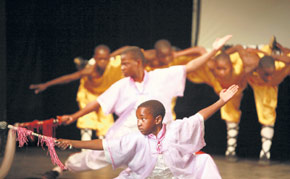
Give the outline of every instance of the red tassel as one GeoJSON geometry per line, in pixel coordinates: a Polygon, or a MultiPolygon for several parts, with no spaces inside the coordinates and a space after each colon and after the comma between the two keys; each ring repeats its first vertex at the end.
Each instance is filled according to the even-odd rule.
{"type": "Polygon", "coordinates": [[[51,160],[54,165],[57,164],[62,170],[67,169],[62,163],[59,159],[55,151],[55,147],[54,149],[55,143],[55,139],[51,137],[42,137],[40,140],[41,145],[43,146],[44,142],[48,148],[49,153],[51,158],[51,160]]]}
{"type": "Polygon", "coordinates": [[[32,131],[30,131],[24,128],[20,127],[18,127],[17,130],[17,141],[19,141],[19,147],[23,147],[25,143],[26,145],[28,141],[27,136],[30,136],[32,133],[32,131]]]}
{"type": "Polygon", "coordinates": [[[34,120],[34,121],[27,123],[26,122],[27,129],[28,129],[33,131],[35,128],[38,134],[40,130],[39,129],[39,121],[38,120],[34,120]]]}
{"type": "Polygon", "coordinates": [[[56,125],[53,121],[55,120],[52,118],[51,119],[43,121],[43,123],[42,128],[43,126],[43,131],[42,131],[44,135],[49,136],[55,136],[55,130],[58,125],[56,122],[56,125]]]}
{"type": "MultiPolygon", "coordinates": [[[[41,136],[37,139],[39,139],[38,144],[41,144],[42,148],[44,143],[45,143],[48,148],[49,153],[51,158],[51,160],[54,165],[56,164],[63,169],[67,169],[61,162],[58,157],[55,151],[55,147],[54,149],[55,143],[55,139],[51,137],[43,136],[41,136]]],[[[17,139],[15,140],[19,141],[19,147],[23,147],[25,145],[23,144],[27,144],[28,140],[27,137],[32,135],[33,132],[25,128],[19,127],[18,126],[16,131],[17,133],[17,139]]]]}
{"type": "Polygon", "coordinates": [[[56,119],[50,118],[52,119],[41,121],[35,120],[31,122],[22,123],[18,126],[25,127],[29,130],[33,131],[36,130],[39,134],[41,130],[42,132],[42,134],[46,136],[54,137],[55,135],[55,131],[57,126],[62,124],[61,123],[60,119],[56,124],[54,121],[56,119]]]}

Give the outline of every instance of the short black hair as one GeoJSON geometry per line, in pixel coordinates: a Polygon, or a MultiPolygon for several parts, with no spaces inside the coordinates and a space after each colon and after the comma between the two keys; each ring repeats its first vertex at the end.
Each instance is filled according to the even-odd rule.
{"type": "Polygon", "coordinates": [[[94,51],[99,50],[104,50],[109,52],[110,54],[111,50],[110,49],[107,45],[101,44],[97,46],[96,46],[94,50],[94,51]]]}
{"type": "Polygon", "coordinates": [[[268,56],[266,55],[262,57],[259,62],[259,67],[264,68],[262,69],[267,68],[274,68],[275,66],[274,60],[275,61],[273,57],[272,56],[268,56]]]}
{"type": "Polygon", "coordinates": [[[164,106],[160,101],[156,100],[149,100],[147,101],[146,101],[142,103],[138,106],[138,108],[143,107],[148,108],[151,113],[154,118],[155,118],[160,115],[161,115],[162,119],[164,118],[165,114],[166,111],[164,106]]]}
{"type": "Polygon", "coordinates": [[[226,53],[222,51],[222,52],[215,57],[214,56],[215,60],[220,61],[221,60],[222,61],[226,61],[230,63],[231,63],[230,56],[226,53]]]}
{"type": "Polygon", "coordinates": [[[172,47],[170,42],[168,40],[164,39],[162,39],[158,40],[154,45],[155,50],[156,49],[167,48],[171,48],[172,47]]]}
{"type": "Polygon", "coordinates": [[[124,54],[130,54],[131,57],[135,60],[141,59],[143,66],[146,62],[146,60],[142,51],[139,47],[135,46],[131,46],[129,47],[121,53],[124,54]]]}

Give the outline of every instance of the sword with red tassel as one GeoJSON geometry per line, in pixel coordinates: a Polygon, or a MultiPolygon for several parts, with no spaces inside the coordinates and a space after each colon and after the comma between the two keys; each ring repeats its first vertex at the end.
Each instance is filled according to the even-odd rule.
{"type": "MultiPolygon", "coordinates": [[[[15,142],[14,142],[10,140],[15,140],[19,142],[19,147],[23,147],[25,143],[26,145],[28,141],[27,137],[32,136],[38,137],[38,146],[39,144],[43,147],[44,143],[48,147],[49,153],[53,164],[55,165],[55,164],[62,168],[62,169],[66,169],[66,167],[62,164],[57,155],[55,151],[55,146],[58,142],[56,139],[50,136],[47,136],[36,133],[28,129],[23,128],[29,126],[25,123],[20,125],[25,127],[23,127],[10,125],[5,121],[0,121],[0,130],[10,129],[7,143],[5,152],[4,159],[2,162],[0,176],[6,176],[11,166],[12,161],[14,156],[15,148],[15,142]],[[17,133],[17,137],[16,139],[15,133],[17,133]],[[13,152],[13,156],[12,154],[11,152],[13,152]],[[5,162],[9,164],[5,164],[5,163],[5,162]],[[7,145],[10,145],[10,147],[8,146],[7,145]]],[[[40,122],[40,124],[44,124],[47,122],[40,122]]],[[[56,124],[60,124],[58,119],[56,124]]],[[[73,146],[68,147],[71,149],[72,147],[73,146]]],[[[53,122],[51,119],[49,120],[53,122]]]]}

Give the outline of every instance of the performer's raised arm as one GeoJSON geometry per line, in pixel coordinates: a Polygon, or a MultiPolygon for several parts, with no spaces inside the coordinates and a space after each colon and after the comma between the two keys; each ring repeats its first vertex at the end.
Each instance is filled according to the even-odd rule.
{"type": "Polygon", "coordinates": [[[193,46],[195,47],[191,47],[183,50],[177,51],[175,51],[173,52],[174,58],[177,58],[181,56],[194,55],[202,55],[206,53],[207,52],[205,48],[197,46],[193,46]]]}
{"type": "Polygon", "coordinates": [[[211,116],[217,111],[224,105],[238,92],[239,86],[237,85],[233,85],[228,88],[229,89],[224,89],[220,92],[219,96],[220,96],[219,100],[214,103],[211,105],[199,111],[198,113],[202,115],[205,120],[209,118],[211,116]]]}
{"type": "Polygon", "coordinates": [[[108,63],[109,63],[110,54],[110,50],[107,46],[103,45],[100,45],[95,48],[94,52],[94,56],[95,64],[89,65],[88,65],[83,69],[79,71],[70,74],[64,75],[62,76],[46,82],[45,83],[35,84],[30,85],[29,88],[34,90],[35,94],[37,94],[45,90],[49,87],[56,85],[69,83],[73,81],[78,80],[83,77],[91,75],[95,70],[101,77],[104,72],[108,63]]]}
{"type": "Polygon", "coordinates": [[[88,69],[85,68],[85,69],[66,75],[64,75],[60,77],[54,79],[46,82],[44,83],[36,84],[32,84],[28,87],[33,90],[34,90],[34,93],[37,94],[45,90],[49,87],[56,85],[64,84],[69,83],[71,82],[79,79],[84,75],[88,73],[88,69]]]}
{"type": "Polygon", "coordinates": [[[61,121],[62,124],[68,125],[74,122],[80,117],[93,111],[98,111],[100,107],[100,105],[97,100],[90,102],[86,107],[70,115],[68,115],[58,116],[58,117],[61,121]]]}
{"type": "Polygon", "coordinates": [[[283,62],[288,65],[290,64],[290,56],[288,56],[284,54],[280,55],[274,54],[271,55],[275,60],[283,62]]]}
{"type": "Polygon", "coordinates": [[[215,40],[213,44],[213,48],[210,52],[206,53],[199,57],[192,60],[186,64],[186,72],[189,73],[194,71],[204,64],[220,50],[225,43],[230,39],[231,39],[232,35],[228,35],[221,38],[219,38],[215,40]]]}

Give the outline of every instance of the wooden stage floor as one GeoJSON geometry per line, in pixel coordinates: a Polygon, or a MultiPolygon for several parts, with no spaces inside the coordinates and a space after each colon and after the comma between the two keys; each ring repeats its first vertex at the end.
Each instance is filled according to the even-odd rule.
{"type": "MultiPolygon", "coordinates": [[[[257,164],[259,162],[255,160],[245,159],[241,159],[237,162],[233,163],[226,160],[224,156],[213,156],[216,163],[223,179],[290,179],[290,163],[272,162],[271,165],[265,166],[257,164]]],[[[39,147],[34,147],[29,146],[17,149],[12,166],[6,179],[16,179],[20,178],[33,179],[41,178],[41,175],[52,168],[53,168],[49,155],[47,155],[48,149],[44,150],[39,147]]],[[[79,173],[66,172],[58,178],[63,179],[88,179],[93,178],[104,179],[108,179],[116,177],[120,171],[120,170],[113,171],[109,165],[108,167],[95,171],[77,172],[79,173]]],[[[63,161],[72,153],[77,151],[68,151],[70,150],[62,151],[57,149],[58,157],[63,161]]]]}

